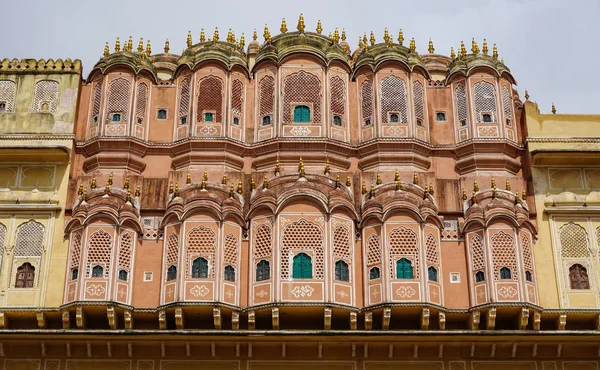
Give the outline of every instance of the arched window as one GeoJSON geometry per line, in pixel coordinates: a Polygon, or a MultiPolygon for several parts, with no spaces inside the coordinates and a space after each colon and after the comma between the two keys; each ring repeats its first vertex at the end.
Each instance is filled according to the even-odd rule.
{"type": "Polygon", "coordinates": [[[348,265],[345,261],[341,260],[340,260],[335,263],[335,280],[343,281],[348,282],[349,280],[349,269],[348,265]]]}
{"type": "Polygon", "coordinates": [[[571,289],[590,289],[589,281],[587,272],[586,268],[579,264],[573,264],[569,269],[569,273],[570,285],[571,289]]]}
{"type": "Polygon", "coordinates": [[[224,272],[224,279],[227,281],[235,282],[235,269],[231,266],[229,265],[225,267],[224,272]]]}
{"type": "Polygon", "coordinates": [[[342,126],[342,120],[340,116],[334,116],[333,120],[333,124],[336,126],[342,126]]]}
{"type": "Polygon", "coordinates": [[[309,107],[302,105],[294,107],[294,122],[304,123],[309,122],[310,122],[310,111],[309,107]]]}
{"type": "Polygon", "coordinates": [[[97,265],[92,268],[92,273],[91,277],[104,277],[104,268],[101,266],[97,265]]]}
{"type": "Polygon", "coordinates": [[[239,125],[239,119],[238,117],[234,117],[233,120],[233,124],[235,125],[239,125]]]}
{"type": "Polygon", "coordinates": [[[526,271],[525,273],[526,281],[532,282],[532,273],[530,271],[526,271]]]}
{"type": "Polygon", "coordinates": [[[17,272],[15,284],[15,288],[32,288],[34,284],[35,276],[35,268],[29,263],[27,262],[18,267],[17,272]]]}
{"type": "Polygon", "coordinates": [[[162,120],[168,119],[167,118],[167,110],[165,109],[159,109],[157,113],[157,119],[162,120]]]}
{"type": "Polygon", "coordinates": [[[118,279],[120,280],[127,281],[128,279],[128,272],[125,270],[120,270],[118,275],[118,279]]]}
{"type": "Polygon", "coordinates": [[[171,281],[176,279],[177,277],[177,267],[174,265],[172,265],[168,267],[167,272],[167,281],[171,281]]]}
{"type": "Polygon", "coordinates": [[[5,112],[6,110],[6,103],[4,102],[0,102],[0,112],[5,112]]]}
{"type": "Polygon", "coordinates": [[[399,121],[399,117],[397,113],[394,113],[390,115],[390,122],[393,123],[398,123],[399,121]]]}
{"type": "Polygon", "coordinates": [[[380,270],[378,267],[374,267],[370,269],[369,274],[369,279],[371,280],[380,278],[380,270]]]}
{"type": "Polygon", "coordinates": [[[79,270],[77,268],[73,268],[75,269],[72,269],[72,273],[71,280],[75,280],[78,278],[79,270]]]}
{"type": "Polygon", "coordinates": [[[204,122],[213,122],[214,120],[214,114],[212,113],[204,113],[204,122]]]}
{"type": "Polygon", "coordinates": [[[208,278],[208,261],[201,257],[197,257],[192,263],[192,278],[208,278]]]}
{"type": "Polygon", "coordinates": [[[476,282],[480,282],[485,281],[485,275],[483,271],[478,271],[475,275],[475,280],[476,282]]]}
{"type": "Polygon", "coordinates": [[[114,113],[112,116],[112,121],[115,122],[120,122],[121,120],[121,115],[118,113],[114,113]]]}
{"type": "Polygon", "coordinates": [[[265,126],[270,125],[271,123],[271,116],[267,115],[268,116],[264,116],[262,120],[262,125],[265,126]]]}
{"type": "Polygon", "coordinates": [[[271,279],[270,278],[270,264],[267,260],[262,260],[257,264],[256,269],[256,280],[257,282],[267,280],[271,279]]]}
{"type": "Polygon", "coordinates": [[[365,122],[365,126],[369,126],[371,125],[371,121],[370,119],[366,119],[365,122]]]}
{"type": "Polygon", "coordinates": [[[484,123],[491,123],[492,121],[492,115],[487,113],[483,113],[482,115],[482,119],[484,123]]]}
{"type": "Polygon", "coordinates": [[[304,253],[301,253],[296,255],[293,259],[293,273],[292,277],[295,278],[308,279],[312,278],[312,264],[311,257],[304,253]]]}
{"type": "Polygon", "coordinates": [[[446,114],[443,112],[436,112],[436,121],[446,121],[446,114]]]}
{"type": "Polygon", "coordinates": [[[510,268],[504,267],[500,269],[500,279],[511,279],[512,276],[510,268]]]}
{"type": "Polygon", "coordinates": [[[438,280],[438,273],[436,268],[432,266],[428,267],[428,277],[429,281],[432,281],[437,282],[438,280]]]}
{"type": "Polygon", "coordinates": [[[399,279],[412,279],[413,277],[413,267],[411,261],[408,260],[404,258],[401,259],[396,262],[396,277],[399,279]]]}

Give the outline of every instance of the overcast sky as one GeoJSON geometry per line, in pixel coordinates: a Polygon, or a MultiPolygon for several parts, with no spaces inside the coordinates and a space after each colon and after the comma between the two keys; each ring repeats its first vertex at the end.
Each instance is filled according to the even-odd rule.
{"type": "Polygon", "coordinates": [[[245,32],[247,43],[251,42],[252,30],[257,28],[261,42],[264,23],[268,24],[272,35],[278,34],[282,17],[286,18],[289,30],[295,30],[299,13],[303,12],[307,29],[314,30],[318,19],[322,21],[325,35],[336,27],[345,28],[352,48],[356,48],[359,35],[372,30],[381,43],[384,28],[388,27],[395,39],[399,28],[403,28],[406,42],[414,36],[419,53],[426,53],[429,37],[433,40],[436,52],[448,55],[451,45],[456,49],[463,39],[469,50],[473,36],[480,44],[486,37],[491,51],[493,42],[498,45],[499,53],[516,78],[522,100],[525,88],[529,90],[531,100],[537,101],[542,112],[549,112],[553,101],[559,113],[600,113],[600,88],[596,79],[600,63],[600,0],[473,0],[367,1],[347,0],[343,1],[311,0],[296,1],[274,0],[163,1],[151,0],[113,0],[91,1],[82,0],[42,1],[3,0],[0,5],[4,38],[0,43],[0,58],[80,58],[83,63],[85,76],[102,55],[104,44],[108,40],[112,50],[116,36],[123,41],[132,34],[135,48],[140,37],[151,40],[154,53],[160,52],[166,39],[170,39],[171,51],[179,53],[185,46],[187,31],[192,30],[194,43],[198,42],[201,27],[211,38],[215,26],[219,26],[221,40],[225,39],[228,28],[233,28],[237,37],[245,32]]]}

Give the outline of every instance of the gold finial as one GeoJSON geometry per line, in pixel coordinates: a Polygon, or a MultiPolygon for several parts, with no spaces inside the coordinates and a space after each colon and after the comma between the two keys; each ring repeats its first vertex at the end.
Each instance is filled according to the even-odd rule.
{"type": "Polygon", "coordinates": [[[518,189],[515,193],[515,204],[520,204],[521,201],[518,189]]]}
{"type": "Polygon", "coordinates": [[[497,188],[495,186],[493,189],[492,196],[493,198],[497,198],[498,194],[497,192],[497,188]]]}
{"type": "Polygon", "coordinates": [[[321,34],[323,29],[322,28],[321,20],[318,20],[317,26],[316,29],[317,34],[321,34]]]}
{"type": "Polygon", "coordinates": [[[96,181],[96,177],[94,176],[91,181],[90,187],[93,191],[94,188],[95,190],[97,186],[96,181]]]}
{"type": "Polygon", "coordinates": [[[205,190],[206,188],[206,180],[205,182],[204,177],[201,182],[201,187],[200,185],[201,190],[205,190]]]}
{"type": "Polygon", "coordinates": [[[267,175],[264,175],[263,180],[263,189],[268,189],[268,182],[267,175]]]}
{"type": "Polygon", "coordinates": [[[83,190],[84,188],[83,184],[80,184],[78,191],[78,195],[81,196],[83,194],[83,190]]]}
{"type": "Polygon", "coordinates": [[[368,39],[366,33],[364,33],[363,38],[363,44],[366,49],[368,46],[368,39]]]}
{"type": "Polygon", "coordinates": [[[202,43],[206,42],[206,37],[204,29],[202,27],[200,35],[200,42],[202,43]]]}
{"type": "Polygon", "coordinates": [[[403,45],[404,38],[403,34],[403,30],[401,28],[399,31],[398,39],[397,39],[399,44],[402,45],[403,45]]]}
{"type": "Polygon", "coordinates": [[[191,48],[192,46],[192,38],[191,31],[188,31],[186,43],[187,44],[187,48],[191,48]]]}
{"type": "Polygon", "coordinates": [[[115,42],[115,52],[120,52],[120,40],[118,36],[115,42]]]}
{"type": "Polygon", "coordinates": [[[387,28],[387,26],[384,30],[384,34],[383,38],[385,43],[388,43],[389,38],[390,40],[389,32],[387,28]]]}
{"type": "Polygon", "coordinates": [[[256,41],[257,39],[257,31],[258,30],[254,29],[253,34],[253,40],[256,41]]]}
{"type": "Polygon", "coordinates": [[[126,198],[126,202],[131,202],[131,189],[128,188],[127,191],[126,198]]]}
{"type": "Polygon", "coordinates": [[[557,111],[554,103],[552,103],[552,109],[551,107],[552,114],[556,114],[557,111]]]}
{"type": "Polygon", "coordinates": [[[382,182],[381,177],[379,173],[377,173],[376,180],[376,185],[380,185],[382,182]]]}
{"type": "Polygon", "coordinates": [[[282,33],[286,33],[288,31],[286,23],[285,18],[283,18],[281,23],[280,32],[282,33]]]}
{"type": "Polygon", "coordinates": [[[256,184],[254,178],[251,178],[251,190],[255,190],[256,188],[256,184]]]}
{"type": "Polygon", "coordinates": [[[170,48],[170,44],[168,38],[165,42],[164,49],[164,53],[167,54],[169,53],[170,48]]]}
{"type": "Polygon", "coordinates": [[[301,178],[305,177],[305,169],[302,157],[300,157],[299,164],[299,174],[301,178]]]}
{"type": "Polygon", "coordinates": [[[218,42],[219,38],[219,32],[218,27],[215,27],[215,30],[213,36],[212,43],[215,44],[218,42]]]}
{"type": "Polygon", "coordinates": [[[527,90],[526,88],[525,92],[525,96],[524,94],[526,101],[529,100],[530,95],[529,94],[527,90]]]}
{"type": "Polygon", "coordinates": [[[228,31],[227,35],[226,40],[228,43],[233,43],[235,41],[233,37],[233,34],[231,29],[231,27],[228,31]]]}
{"type": "Polygon", "coordinates": [[[359,50],[361,48],[363,48],[363,44],[362,37],[359,36],[358,46],[359,50]]]}
{"type": "Polygon", "coordinates": [[[133,49],[133,45],[132,36],[129,36],[129,39],[127,43],[127,51],[131,52],[133,49]]]}
{"type": "Polygon", "coordinates": [[[329,40],[333,41],[333,36],[331,32],[328,34],[328,36],[329,40]]]}
{"type": "Polygon", "coordinates": [[[476,193],[475,189],[474,191],[473,189],[472,196],[472,202],[473,204],[477,204],[476,193]]]}
{"type": "Polygon", "coordinates": [[[205,181],[208,181],[208,175],[206,170],[204,170],[203,176],[203,180],[205,181]]]}
{"type": "Polygon", "coordinates": [[[268,40],[272,37],[271,36],[269,32],[268,26],[269,25],[265,24],[263,35],[265,42],[270,41],[268,40]]]}
{"type": "Polygon", "coordinates": [[[129,177],[126,177],[124,185],[124,189],[129,189],[130,187],[130,182],[129,177]]]}
{"type": "Polygon", "coordinates": [[[328,176],[330,172],[330,167],[329,160],[327,157],[326,162],[325,168],[324,172],[324,175],[328,176]]]}
{"type": "Polygon", "coordinates": [[[179,196],[179,185],[177,184],[175,184],[174,196],[177,197],[179,196]]]}
{"type": "Polygon", "coordinates": [[[186,184],[188,184],[188,185],[192,183],[191,176],[191,175],[188,171],[186,179],[186,184]]]}
{"type": "Polygon", "coordinates": [[[495,179],[493,176],[491,179],[491,187],[494,188],[496,187],[495,179]]]}
{"type": "Polygon", "coordinates": [[[401,180],[399,179],[397,179],[396,182],[396,191],[397,191],[401,190],[402,186],[401,180]]]}
{"type": "Polygon", "coordinates": [[[417,172],[414,172],[413,177],[413,184],[418,185],[419,181],[418,174],[417,172]]]}
{"type": "Polygon", "coordinates": [[[338,28],[337,28],[334,30],[333,41],[336,45],[337,44],[339,43],[340,37],[338,28]]]}
{"type": "Polygon", "coordinates": [[[230,187],[229,197],[232,198],[233,198],[235,194],[233,182],[230,187]]]}
{"type": "Polygon", "coordinates": [[[430,183],[428,188],[428,192],[431,196],[432,194],[433,196],[434,192],[433,188],[432,183],[430,183]]]}
{"type": "Polygon", "coordinates": [[[367,193],[366,183],[363,180],[362,185],[361,192],[363,195],[367,193]]]}
{"type": "Polygon", "coordinates": [[[222,180],[222,184],[226,185],[227,183],[227,175],[225,174],[223,174],[222,180]]]}
{"type": "Polygon", "coordinates": [[[300,33],[304,33],[305,27],[304,18],[302,12],[299,17],[298,23],[297,25],[297,29],[300,33]]]}
{"type": "Polygon", "coordinates": [[[139,183],[136,187],[136,190],[134,195],[135,197],[139,197],[141,193],[140,187],[139,183]]]}
{"type": "Polygon", "coordinates": [[[511,186],[509,181],[507,178],[506,182],[506,186],[505,186],[507,191],[511,191],[511,186]]]}
{"type": "Polygon", "coordinates": [[[489,52],[487,41],[488,40],[484,39],[483,44],[483,46],[482,50],[484,55],[488,55],[488,50],[489,52]]]}
{"type": "Polygon", "coordinates": [[[371,31],[369,40],[372,47],[373,46],[374,46],[376,42],[376,41],[373,31],[371,31]]]}
{"type": "Polygon", "coordinates": [[[146,55],[149,56],[151,55],[151,44],[150,40],[147,41],[146,50],[146,55]]]}
{"type": "Polygon", "coordinates": [[[496,44],[494,44],[493,47],[493,59],[498,59],[498,50],[496,44]]]}
{"type": "Polygon", "coordinates": [[[479,186],[477,180],[474,180],[474,190],[475,192],[479,192],[479,186]]]}
{"type": "Polygon", "coordinates": [[[466,191],[463,187],[462,192],[462,200],[465,201],[467,200],[467,196],[466,191]]]}
{"type": "Polygon", "coordinates": [[[430,38],[428,47],[428,51],[431,55],[435,51],[432,40],[430,38]]]}
{"type": "Polygon", "coordinates": [[[275,170],[275,176],[279,176],[280,175],[280,171],[279,160],[277,157],[276,161],[275,170]]]}
{"type": "Polygon", "coordinates": [[[463,41],[461,41],[460,51],[460,55],[463,57],[467,55],[467,51],[465,45],[463,41]]]}
{"type": "Polygon", "coordinates": [[[371,184],[370,191],[370,197],[373,198],[375,197],[375,191],[374,186],[375,185],[371,184]]]}
{"type": "Polygon", "coordinates": [[[338,173],[336,176],[335,190],[336,189],[340,188],[341,183],[340,182],[340,176],[338,173]]]}
{"type": "Polygon", "coordinates": [[[416,43],[414,37],[413,37],[410,42],[409,47],[410,52],[415,52],[416,50],[416,43]]]}
{"type": "Polygon", "coordinates": [[[169,184],[169,188],[168,193],[171,194],[174,192],[173,188],[173,184],[171,181],[169,184]]]}
{"type": "Polygon", "coordinates": [[[450,53],[451,59],[455,59],[456,57],[455,51],[454,51],[453,47],[451,47],[451,51],[450,53]]]}
{"type": "Polygon", "coordinates": [[[238,182],[237,191],[239,194],[243,194],[242,182],[240,179],[238,182]]]}
{"type": "Polygon", "coordinates": [[[400,179],[399,172],[396,170],[395,172],[394,181],[399,181],[400,179]]]}
{"type": "Polygon", "coordinates": [[[472,48],[471,50],[473,54],[478,54],[480,50],[479,49],[478,45],[474,38],[472,40],[472,48]]]}
{"type": "Polygon", "coordinates": [[[244,33],[242,33],[239,41],[239,47],[242,49],[244,49],[245,43],[245,37],[244,33]]]}
{"type": "Polygon", "coordinates": [[[83,190],[82,197],[82,201],[87,201],[87,189],[84,188],[83,190]]]}
{"type": "Polygon", "coordinates": [[[341,35],[341,39],[342,41],[346,41],[346,33],[344,29],[343,28],[341,35]]]}
{"type": "Polygon", "coordinates": [[[113,185],[113,175],[112,171],[109,175],[108,181],[109,185],[113,185]]]}
{"type": "Polygon", "coordinates": [[[105,44],[105,45],[103,53],[104,57],[108,57],[110,54],[109,45],[107,41],[105,44]]]}
{"type": "Polygon", "coordinates": [[[143,38],[140,38],[140,41],[139,41],[137,49],[138,53],[142,53],[144,51],[143,38]]]}
{"type": "Polygon", "coordinates": [[[350,187],[351,185],[351,183],[350,176],[348,176],[346,177],[346,181],[345,183],[346,187],[350,187]]]}
{"type": "Polygon", "coordinates": [[[107,196],[110,192],[110,188],[111,184],[107,181],[106,185],[105,186],[105,193],[107,196]]]}

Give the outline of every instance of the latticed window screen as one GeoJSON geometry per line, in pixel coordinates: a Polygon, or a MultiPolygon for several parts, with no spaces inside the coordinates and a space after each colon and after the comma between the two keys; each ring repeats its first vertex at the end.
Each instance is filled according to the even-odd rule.
{"type": "Polygon", "coordinates": [[[19,227],[16,236],[16,242],[13,255],[18,256],[37,257],[42,256],[44,236],[45,229],[43,225],[32,220],[19,227]]]}
{"type": "Polygon", "coordinates": [[[527,235],[522,235],[521,240],[521,245],[523,257],[524,267],[526,271],[532,274],[533,274],[533,267],[532,252],[529,237],[525,236],[527,235]]]}
{"type": "Polygon", "coordinates": [[[423,85],[418,81],[414,81],[413,84],[414,106],[415,112],[415,118],[417,119],[424,120],[425,117],[424,112],[424,92],[423,85]]]}
{"type": "Polygon", "coordinates": [[[394,112],[399,114],[399,122],[404,123],[408,123],[407,95],[406,82],[402,79],[395,76],[390,76],[383,79],[381,83],[381,90],[380,94],[381,98],[381,119],[383,123],[388,123],[388,113],[394,112]]]}
{"type": "Polygon", "coordinates": [[[179,117],[181,123],[181,118],[185,117],[189,114],[190,96],[190,89],[191,81],[189,77],[187,77],[182,80],[180,84],[179,107],[179,117]]]}
{"type": "Polygon", "coordinates": [[[133,250],[133,240],[132,236],[128,233],[121,233],[118,262],[118,269],[123,269],[126,271],[130,270],[131,261],[133,250]]]}
{"type": "Polygon", "coordinates": [[[283,231],[281,254],[281,278],[285,280],[290,277],[290,252],[296,253],[300,251],[313,251],[315,269],[315,279],[324,280],[324,234],[322,229],[317,225],[304,219],[301,219],[285,227],[283,231]]]}
{"type": "Polygon", "coordinates": [[[242,82],[236,78],[232,83],[231,88],[231,110],[234,115],[242,116],[243,108],[243,91],[244,87],[242,82]]]}
{"type": "Polygon", "coordinates": [[[271,76],[264,76],[260,81],[259,112],[260,117],[269,115],[273,115],[274,109],[274,100],[275,98],[274,93],[275,89],[274,78],[271,76]]]}
{"type": "Polygon", "coordinates": [[[583,227],[572,222],[569,222],[561,227],[559,232],[561,245],[561,256],[564,258],[585,258],[590,257],[590,250],[589,250],[587,233],[583,227]]]}
{"type": "Polygon", "coordinates": [[[502,90],[503,106],[504,114],[506,119],[511,119],[512,117],[511,100],[509,92],[507,87],[503,85],[502,90]]]}
{"type": "Polygon", "coordinates": [[[86,262],[87,276],[90,277],[92,268],[97,265],[104,267],[103,273],[105,278],[109,275],[112,245],[112,238],[110,234],[101,229],[92,234],[88,240],[87,247],[87,260],[86,262]]]}
{"type": "Polygon", "coordinates": [[[335,259],[344,259],[349,260],[351,252],[350,251],[350,233],[347,227],[340,225],[335,228],[333,234],[333,253],[335,259]]]}
{"type": "Polygon", "coordinates": [[[206,119],[204,112],[214,112],[214,117],[212,122],[218,123],[222,123],[223,95],[223,84],[221,79],[215,76],[208,76],[201,80],[198,85],[198,121],[202,122],[207,120],[206,119]]]}
{"type": "Polygon", "coordinates": [[[56,111],[58,99],[59,87],[59,83],[55,81],[47,80],[36,82],[36,86],[34,96],[34,111],[48,111],[53,113],[56,111]],[[43,109],[44,105],[47,105],[47,109],[43,109]]]}
{"type": "Polygon", "coordinates": [[[130,81],[122,78],[118,78],[110,82],[109,86],[108,101],[107,109],[109,114],[116,113],[121,113],[121,121],[127,121],[129,113],[131,84],[130,81]]]}
{"type": "MultiPolygon", "coordinates": [[[[392,231],[389,236],[389,240],[390,266],[395,266],[399,258],[403,258],[411,262],[414,273],[414,278],[419,278],[419,255],[417,234],[413,231],[405,227],[399,227],[392,231]]],[[[393,269],[390,269],[390,277],[394,279],[394,273],[393,269]]]]}
{"type": "Polygon", "coordinates": [[[15,103],[16,95],[16,83],[12,81],[2,80],[0,83],[0,102],[5,102],[5,112],[14,112],[15,103]]]}
{"type": "Polygon", "coordinates": [[[367,240],[367,263],[369,266],[381,263],[381,252],[380,239],[378,235],[372,233],[367,240]]]}
{"type": "Polygon", "coordinates": [[[146,117],[146,113],[148,89],[146,83],[141,83],[139,84],[138,85],[137,97],[136,108],[136,114],[138,118],[144,118],[146,117]]]}
{"type": "Polygon", "coordinates": [[[312,122],[321,123],[321,82],[318,77],[305,71],[300,71],[285,78],[284,83],[283,110],[283,122],[288,123],[292,122],[292,104],[299,103],[312,103],[312,122]]]}
{"type": "Polygon", "coordinates": [[[70,265],[70,269],[79,268],[81,259],[82,231],[78,231],[73,234],[71,241],[71,250],[70,265]]]}
{"type": "Polygon", "coordinates": [[[466,93],[465,86],[461,84],[456,87],[455,92],[456,101],[457,105],[457,109],[458,117],[459,121],[466,121],[468,116],[467,103],[466,93]]]}
{"type": "Polygon", "coordinates": [[[341,77],[336,76],[332,76],[329,81],[330,97],[330,108],[332,116],[337,115],[342,116],[345,114],[346,98],[346,93],[345,84],[341,77]]]}
{"type": "Polygon", "coordinates": [[[373,85],[371,80],[367,79],[362,83],[361,88],[361,104],[362,112],[363,124],[371,124],[373,117],[373,85]]]}
{"type": "Polygon", "coordinates": [[[511,276],[513,280],[517,280],[518,274],[517,275],[516,252],[514,242],[514,238],[510,235],[502,231],[496,233],[491,237],[492,255],[495,277],[496,281],[502,277],[499,271],[503,268],[508,268],[512,272],[511,276]]]}
{"type": "Polygon", "coordinates": [[[439,266],[439,256],[437,244],[436,239],[432,234],[428,234],[426,238],[426,252],[427,264],[430,265],[434,265],[439,266]]]}
{"type": "Polygon", "coordinates": [[[166,262],[166,267],[173,265],[177,265],[178,261],[179,242],[177,234],[173,232],[167,239],[166,262]]]}
{"type": "Polygon", "coordinates": [[[255,229],[254,236],[254,259],[265,258],[269,258],[272,256],[271,229],[268,225],[262,224],[255,229]]]}
{"type": "Polygon", "coordinates": [[[94,122],[95,124],[94,117],[99,115],[101,106],[102,92],[102,83],[97,83],[94,87],[94,92],[92,106],[92,122],[94,122]]]}
{"type": "Polygon", "coordinates": [[[238,244],[238,238],[231,233],[226,236],[225,241],[224,260],[224,264],[227,265],[237,266],[238,260],[239,251],[238,244]]]}
{"type": "Polygon", "coordinates": [[[483,241],[481,235],[475,235],[471,240],[471,252],[473,267],[473,271],[478,272],[476,271],[481,271],[481,272],[485,271],[484,253],[483,248],[483,241]]]}
{"type": "Polygon", "coordinates": [[[487,113],[491,114],[491,122],[497,122],[496,99],[496,94],[495,89],[493,85],[487,82],[482,81],[475,84],[473,88],[474,100],[475,104],[476,120],[477,123],[481,123],[484,122],[483,113],[487,113]]]}
{"type": "Polygon", "coordinates": [[[2,270],[2,266],[5,248],[6,234],[6,227],[2,224],[0,224],[0,273],[2,270]]]}
{"type": "Polygon", "coordinates": [[[193,259],[199,256],[204,257],[210,265],[208,277],[212,279],[214,276],[214,266],[216,246],[216,236],[213,230],[203,225],[194,228],[188,233],[187,240],[186,263],[186,276],[189,276],[189,267],[193,259]]]}

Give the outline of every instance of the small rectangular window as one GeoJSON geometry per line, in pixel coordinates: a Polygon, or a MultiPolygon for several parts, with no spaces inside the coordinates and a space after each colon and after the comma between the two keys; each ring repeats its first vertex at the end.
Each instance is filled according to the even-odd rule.
{"type": "Polygon", "coordinates": [[[436,112],[436,121],[441,122],[446,121],[446,116],[445,112],[436,112]]]}
{"type": "Polygon", "coordinates": [[[5,112],[6,110],[6,103],[4,102],[0,102],[0,112],[5,112]]]}
{"type": "Polygon", "coordinates": [[[161,109],[163,108],[159,109],[158,108],[157,115],[157,119],[162,120],[168,119],[167,118],[167,109],[161,109]]]}

